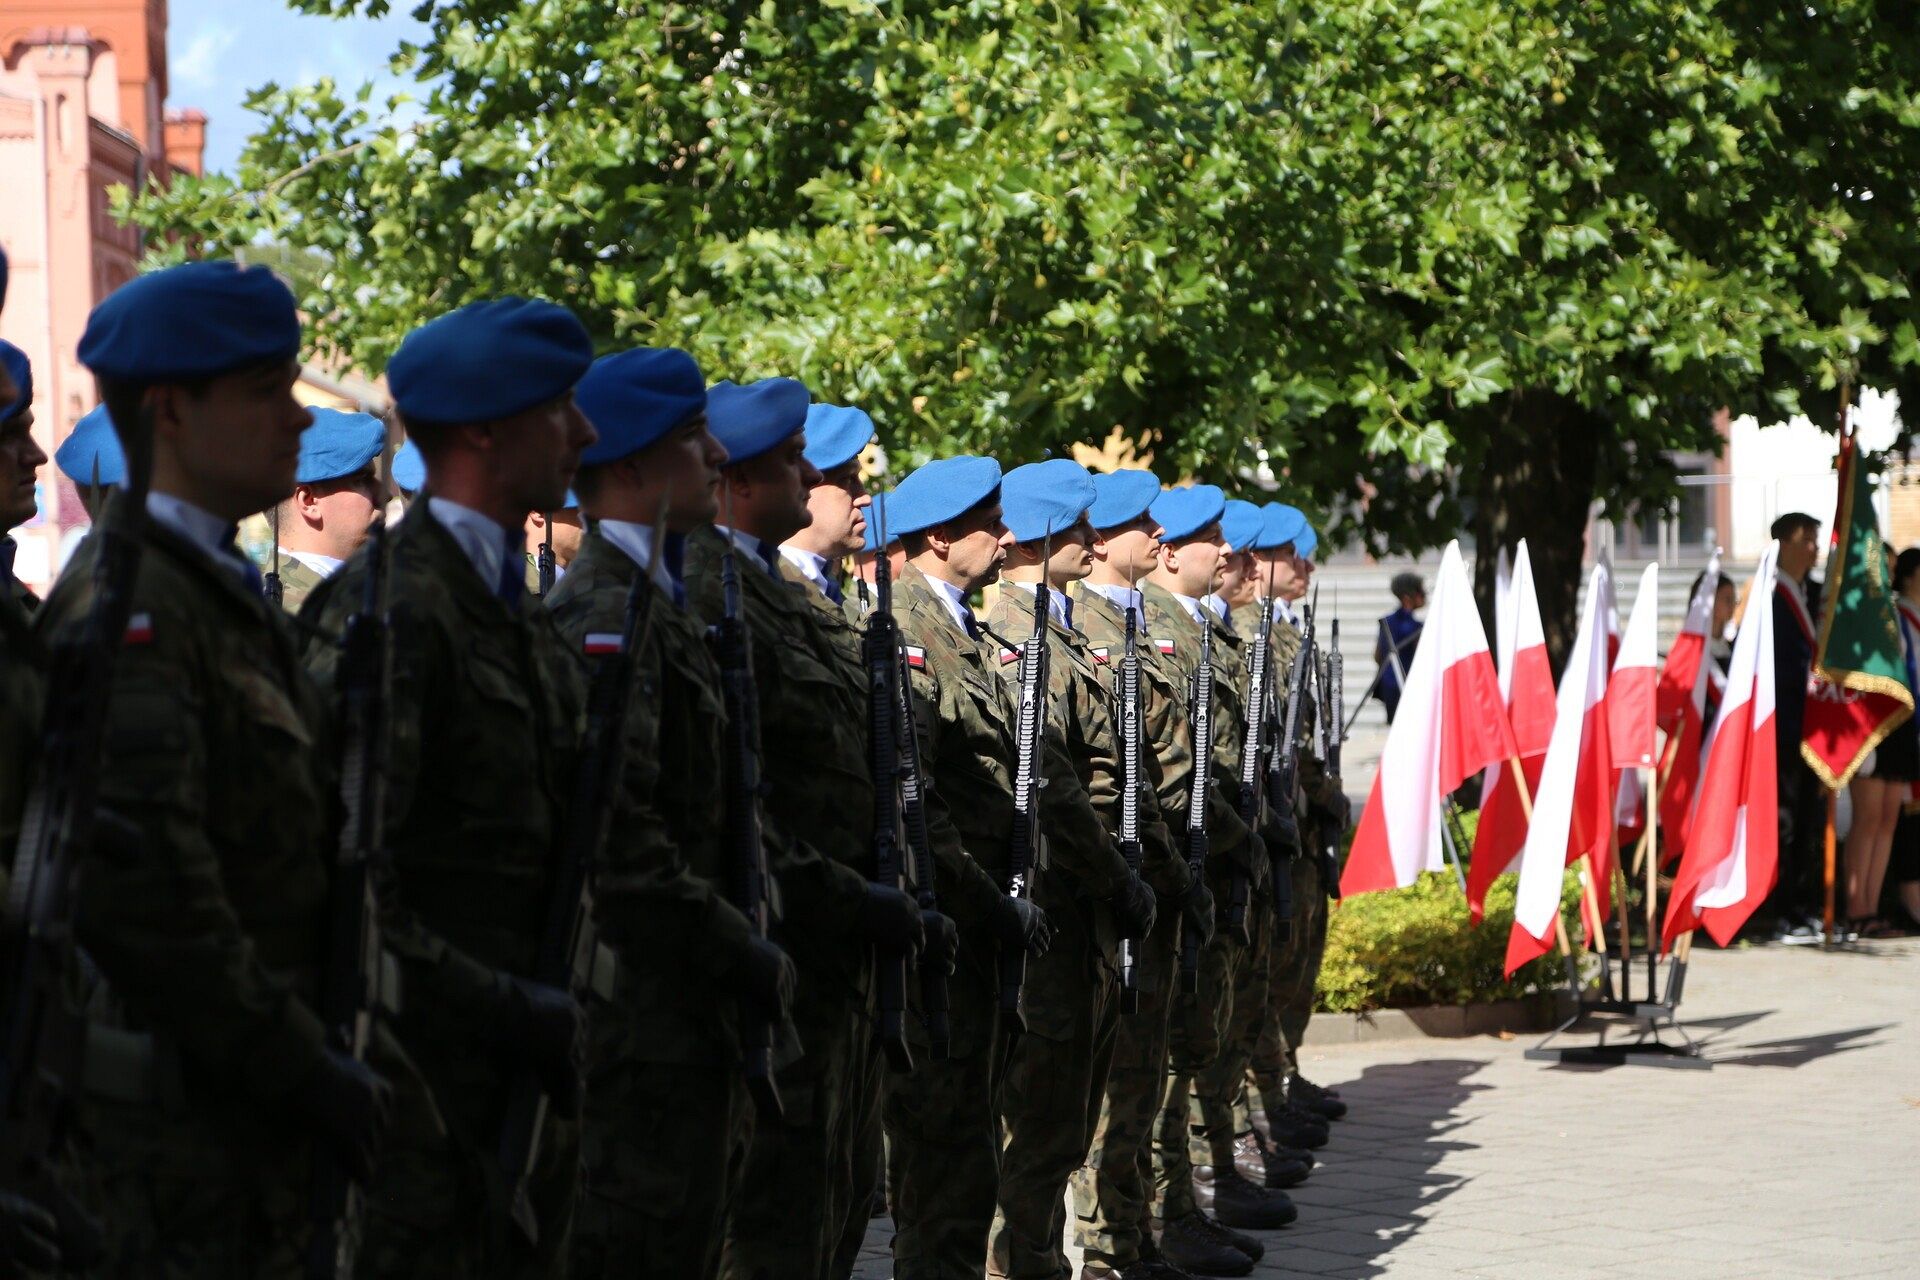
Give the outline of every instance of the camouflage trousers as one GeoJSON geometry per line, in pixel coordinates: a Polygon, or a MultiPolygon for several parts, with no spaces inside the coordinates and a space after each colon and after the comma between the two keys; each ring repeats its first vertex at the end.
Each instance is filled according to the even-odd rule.
{"type": "MultiPolygon", "coordinates": [[[[827,1280],[848,1224],[856,1178],[853,1149],[862,1126],[869,1122],[881,1080],[873,1067],[877,1056],[868,1007],[842,986],[802,970],[792,1020],[804,1054],[777,1074],[783,1116],[757,1118],[740,1188],[729,1223],[720,1274],[728,1280],[827,1280]]],[[[864,1237],[873,1179],[870,1171],[857,1180],[867,1188],[868,1202],[858,1205],[859,1226],[864,1237]]]]}
{"type": "MultiPolygon", "coordinates": [[[[890,1070],[869,1027],[865,1055],[858,1059],[859,1079],[852,1086],[846,1145],[842,1154],[846,1161],[847,1211],[837,1240],[831,1241],[832,1249],[829,1273],[836,1280],[844,1280],[851,1275],[864,1245],[873,1202],[884,1184],[885,1168],[883,1105],[890,1070]]],[[[916,1051],[916,1066],[925,1054],[916,1051]]]]}
{"type": "MultiPolygon", "coordinates": [[[[999,1143],[992,1088],[1004,1053],[994,969],[995,944],[989,937],[967,930],[961,934],[959,965],[948,986],[953,1045],[946,1060],[932,1060],[916,1015],[908,1019],[917,1068],[909,1074],[889,1076],[883,1114],[889,1149],[888,1188],[895,1228],[893,1243],[896,1280],[977,1280],[984,1272],[988,1231],[993,1217],[999,1174],[999,1143]]],[[[910,984],[912,1014],[918,1015],[918,983],[910,984]]]]}
{"type": "Polygon", "coordinates": [[[1080,1169],[1094,1140],[1119,1029],[1118,972],[1112,959],[1094,942],[1088,910],[1065,906],[1049,912],[1058,925],[1051,950],[1029,964],[1023,1002],[1028,1030],[1015,1047],[1000,1101],[1003,1142],[998,1204],[989,1238],[988,1276],[1011,1280],[1070,1280],[1072,1272],[1062,1244],[1068,1181],[1080,1169]]]}
{"type": "Polygon", "coordinates": [[[1297,1050],[1313,1010],[1317,979],[1325,950],[1328,919],[1328,904],[1319,859],[1303,855],[1289,860],[1292,874],[1293,919],[1289,937],[1274,949],[1266,1006],[1272,1012],[1256,1041],[1247,1074],[1260,1096],[1260,1104],[1270,1112],[1284,1102],[1286,1079],[1298,1071],[1297,1050]]]}
{"type": "Polygon", "coordinates": [[[216,1276],[300,1277],[304,1274],[302,1254],[310,1234],[306,1188],[310,1147],[290,1125],[283,1148],[244,1155],[221,1140],[220,1132],[187,1116],[166,1115],[155,1106],[89,1102],[85,1108],[85,1147],[73,1154],[85,1167],[86,1197],[106,1235],[106,1256],[97,1274],[162,1278],[216,1276]]]}
{"type": "Polygon", "coordinates": [[[1163,907],[1149,936],[1136,945],[1135,965],[1139,991],[1139,1011],[1121,1017],[1103,1098],[1085,1163],[1070,1181],[1076,1211],[1075,1240],[1089,1260],[1121,1269],[1139,1262],[1143,1240],[1148,1239],[1153,1177],[1151,1143],[1153,1121],[1163,1095],[1167,1064],[1169,1017],[1176,978],[1182,914],[1163,907]]]}
{"type": "Polygon", "coordinates": [[[740,1070],[733,1065],[626,1062],[609,1062],[590,1073],[585,1138],[586,1187],[577,1216],[572,1273],[581,1280],[648,1275],[707,1280],[718,1275],[728,1221],[741,1183],[754,1126],[753,1109],[740,1070]]]}
{"type": "MultiPolygon", "coordinates": [[[[1163,1222],[1196,1212],[1189,1150],[1193,1083],[1214,1065],[1227,1039],[1240,972],[1248,964],[1251,947],[1237,938],[1224,921],[1198,955],[1198,992],[1175,994],[1169,1028],[1167,1069],[1152,1149],[1155,1187],[1163,1222]]],[[[1224,901],[1224,882],[1214,885],[1216,901],[1224,901]]],[[[1254,922],[1250,907],[1248,922],[1250,930],[1254,922]]]]}
{"type": "Polygon", "coordinates": [[[1248,1066],[1273,1016],[1269,997],[1273,961],[1279,945],[1272,896],[1265,890],[1255,893],[1247,913],[1250,942],[1233,973],[1231,1010],[1215,1061],[1195,1075],[1191,1158],[1221,1168],[1232,1167],[1234,1137],[1245,1129],[1244,1094],[1248,1066]]]}

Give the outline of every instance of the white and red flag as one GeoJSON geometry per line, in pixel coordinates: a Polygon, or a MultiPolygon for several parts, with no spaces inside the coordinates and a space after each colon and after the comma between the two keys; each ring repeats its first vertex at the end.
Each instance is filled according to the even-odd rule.
{"type": "Polygon", "coordinates": [[[1675,876],[1663,933],[1663,946],[1689,930],[1704,926],[1716,941],[1725,946],[1771,890],[1776,879],[1778,854],[1773,612],[1771,606],[1778,550],[1777,542],[1763,553],[1735,642],[1725,694],[1706,740],[1705,760],[1687,838],[1675,876]]]}
{"type": "Polygon", "coordinates": [[[1509,975],[1551,947],[1565,867],[1581,855],[1604,855],[1613,838],[1613,756],[1608,733],[1609,615],[1612,597],[1608,568],[1601,562],[1591,571],[1578,633],[1558,689],[1556,717],[1522,854],[1513,925],[1504,964],[1509,975]]]}
{"type": "Polygon", "coordinates": [[[1616,787],[1616,825],[1621,829],[1623,846],[1635,840],[1645,827],[1645,793],[1637,770],[1653,768],[1656,760],[1655,717],[1657,672],[1658,566],[1650,563],[1643,572],[1622,640],[1615,655],[1608,690],[1609,734],[1615,768],[1621,770],[1616,787]]]}
{"type": "Polygon", "coordinates": [[[1411,885],[1422,871],[1444,869],[1441,799],[1491,763],[1510,759],[1516,752],[1486,638],[1470,590],[1457,543],[1449,543],[1437,573],[1420,644],[1406,678],[1399,704],[1341,881],[1342,896],[1411,885]]]}
{"type": "Polygon", "coordinates": [[[1667,741],[1666,752],[1669,758],[1659,800],[1659,818],[1670,861],[1684,845],[1702,761],[1701,749],[1709,684],[1714,665],[1708,654],[1713,607],[1720,576],[1720,552],[1716,549],[1691,597],[1683,627],[1670,648],[1656,688],[1655,718],[1667,741]]]}
{"type": "MultiPolygon", "coordinates": [[[[1527,545],[1524,539],[1517,545],[1511,570],[1497,586],[1495,604],[1500,690],[1529,792],[1536,788],[1554,724],[1555,693],[1527,545]]],[[[1496,878],[1511,867],[1526,838],[1526,811],[1512,767],[1503,759],[1488,768],[1468,873],[1466,894],[1471,918],[1476,923],[1483,917],[1486,892],[1496,878]]]]}

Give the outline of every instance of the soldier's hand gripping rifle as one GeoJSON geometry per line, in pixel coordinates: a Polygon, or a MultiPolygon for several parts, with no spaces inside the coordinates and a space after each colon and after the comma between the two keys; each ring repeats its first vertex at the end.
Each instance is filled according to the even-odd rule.
{"type": "Polygon", "coordinates": [[[26,802],[0,929],[0,1133],[0,1185],[43,1204],[57,1220],[65,1265],[79,1269],[98,1261],[103,1244],[99,1227],[55,1179],[54,1164],[71,1128],[73,1094],[81,1084],[87,1025],[74,1006],[66,981],[81,961],[73,931],[79,862],[102,837],[126,840],[130,836],[99,824],[99,782],[115,669],[130,626],[151,471],[152,414],[143,409],[136,431],[123,437],[129,485],[90,535],[98,541],[87,612],[74,634],[57,640],[49,654],[38,772],[26,802]]]}
{"type": "MultiPolygon", "coordinates": [[[[1034,589],[1034,624],[1022,647],[1019,670],[1019,702],[1016,729],[1017,754],[1013,790],[1015,817],[1010,841],[1006,893],[1015,900],[1030,897],[1030,873],[1044,858],[1044,838],[1041,826],[1041,791],[1044,786],[1044,742],[1047,716],[1049,651],[1048,638],[1049,589],[1045,579],[1051,541],[1049,534],[1041,563],[1043,572],[1034,589]]],[[[1027,951],[1022,945],[1006,944],[999,951],[999,1005],[1010,1043],[1021,1031],[1020,1001],[1026,973],[1027,951]]]]}
{"type": "MultiPolygon", "coordinates": [[[[1137,649],[1137,623],[1134,609],[1126,609],[1125,648],[1117,676],[1121,734],[1121,770],[1119,850],[1128,869],[1137,874],[1142,864],[1142,845],[1139,829],[1139,812],[1142,790],[1145,786],[1140,664],[1137,649]]],[[[1120,940],[1121,991],[1120,1008],[1125,1015],[1139,1012],[1139,994],[1136,951],[1138,939],[1123,936],[1120,940]]]]}
{"type": "MultiPolygon", "coordinates": [[[[603,858],[626,765],[628,717],[659,592],[648,588],[648,569],[638,568],[627,593],[619,636],[589,636],[587,645],[599,658],[590,678],[586,724],[567,817],[560,874],[556,877],[532,976],[535,982],[566,991],[579,1002],[591,991],[610,996],[616,961],[596,937],[592,891],[594,870],[603,858]]],[[[510,1217],[530,1242],[538,1242],[539,1226],[529,1196],[529,1182],[543,1142],[552,1102],[536,1076],[530,1069],[514,1081],[497,1148],[497,1175],[503,1179],[510,1217]]],[[[663,530],[664,504],[653,528],[663,530]]]]}
{"type": "MultiPolygon", "coordinates": [[[[710,628],[708,638],[719,667],[727,718],[723,760],[727,800],[725,833],[730,894],[736,907],[748,918],[755,938],[767,940],[771,921],[770,886],[759,803],[765,790],[759,755],[760,732],[757,693],[753,678],[749,635],[742,613],[741,588],[732,538],[723,538],[721,564],[723,608],[721,620],[710,628]]],[[[739,1008],[743,1074],[759,1115],[776,1120],[784,1113],[773,1069],[772,1052],[779,1010],[760,1007],[744,997],[739,1008]]]]}
{"type": "MultiPolygon", "coordinates": [[[[1261,620],[1249,656],[1249,686],[1239,784],[1239,814],[1250,830],[1260,830],[1264,824],[1267,799],[1265,791],[1274,745],[1272,739],[1272,653],[1271,646],[1273,569],[1270,564],[1267,595],[1262,600],[1261,620]]],[[[1233,869],[1228,906],[1228,924],[1244,932],[1250,896],[1249,876],[1245,868],[1233,869]]],[[[1275,916],[1284,923],[1292,910],[1288,875],[1274,874],[1275,916]]],[[[1297,841],[1290,808],[1283,816],[1275,805],[1274,820],[1284,839],[1268,849],[1271,856],[1282,856],[1290,840],[1297,841]]]]}
{"type": "MultiPolygon", "coordinates": [[[[867,620],[861,652],[867,675],[870,772],[874,793],[873,833],[875,882],[896,890],[903,887],[905,824],[902,815],[902,791],[910,788],[918,801],[918,777],[909,782],[904,776],[902,744],[899,740],[901,694],[900,635],[892,610],[890,564],[884,554],[876,561],[876,603],[867,620]]],[[[909,1072],[914,1064],[905,1032],[908,953],[876,948],[876,986],[879,1044],[892,1070],[909,1072]]],[[[872,517],[884,520],[882,512],[875,510],[872,517]]]]}
{"type": "MultiPolygon", "coordinates": [[[[384,519],[376,519],[368,532],[368,566],[360,609],[348,619],[342,639],[340,668],[342,744],[340,790],[344,814],[330,878],[325,969],[321,972],[316,1010],[325,1029],[327,1048],[364,1063],[376,1013],[395,1014],[397,975],[387,971],[369,870],[384,837],[388,771],[392,653],[388,595],[391,544],[384,519]]],[[[353,1274],[362,1196],[349,1171],[324,1144],[316,1144],[309,1190],[312,1231],[305,1263],[307,1275],[318,1280],[343,1280],[353,1274]]]]}
{"type": "MultiPolygon", "coordinates": [[[[1191,680],[1189,715],[1193,748],[1193,767],[1187,817],[1187,867],[1194,886],[1202,885],[1209,852],[1208,820],[1214,733],[1213,712],[1214,678],[1212,659],[1212,626],[1203,622],[1199,662],[1191,680]]],[[[1179,975],[1182,992],[1190,995],[1198,992],[1198,963],[1201,940],[1196,930],[1189,928],[1183,930],[1179,975]]]]}

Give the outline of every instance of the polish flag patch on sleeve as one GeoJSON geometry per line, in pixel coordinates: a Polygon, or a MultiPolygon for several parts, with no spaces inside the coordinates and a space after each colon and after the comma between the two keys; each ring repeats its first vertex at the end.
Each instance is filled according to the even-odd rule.
{"type": "Polygon", "coordinates": [[[910,668],[925,670],[927,665],[925,648],[908,645],[903,647],[906,663],[910,668]]]}
{"type": "Polygon", "coordinates": [[[123,636],[123,646],[142,646],[151,644],[154,638],[154,628],[151,613],[142,612],[130,615],[123,636]]]}
{"type": "Polygon", "coordinates": [[[620,653],[623,647],[623,636],[619,633],[603,632],[586,634],[583,640],[583,651],[588,657],[620,653]]]}
{"type": "Polygon", "coordinates": [[[1158,652],[1164,655],[1173,655],[1175,651],[1175,641],[1170,638],[1154,638],[1153,643],[1158,652]]]}
{"type": "Polygon", "coordinates": [[[1002,646],[999,652],[999,659],[1003,666],[1018,661],[1021,656],[1020,651],[1002,646]]]}
{"type": "Polygon", "coordinates": [[[1110,663],[1109,650],[1106,646],[1092,647],[1089,652],[1093,660],[1099,664],[1106,664],[1110,663]]]}

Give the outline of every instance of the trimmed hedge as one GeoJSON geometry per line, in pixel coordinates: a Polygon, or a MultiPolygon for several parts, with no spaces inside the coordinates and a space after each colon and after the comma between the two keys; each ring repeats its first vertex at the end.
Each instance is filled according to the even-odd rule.
{"type": "MultiPolygon", "coordinates": [[[[1451,872],[1423,874],[1417,883],[1402,890],[1368,893],[1331,905],[1326,952],[1317,987],[1317,1009],[1335,1012],[1481,1003],[1519,997],[1565,984],[1564,963],[1556,947],[1506,979],[1503,970],[1518,877],[1511,873],[1501,876],[1489,891],[1484,920],[1472,926],[1459,884],[1451,872]]],[[[1570,871],[1563,882],[1563,917],[1577,922],[1578,881],[1570,871]]]]}

